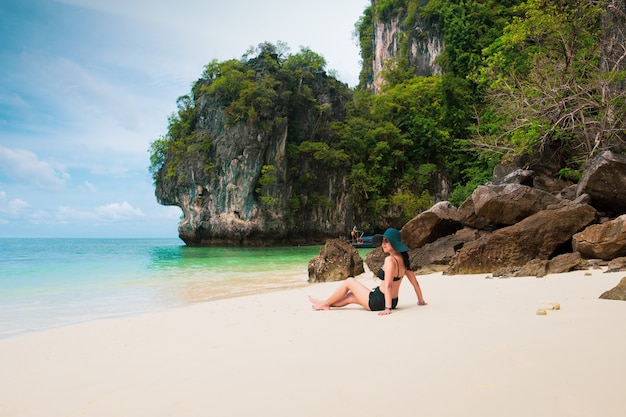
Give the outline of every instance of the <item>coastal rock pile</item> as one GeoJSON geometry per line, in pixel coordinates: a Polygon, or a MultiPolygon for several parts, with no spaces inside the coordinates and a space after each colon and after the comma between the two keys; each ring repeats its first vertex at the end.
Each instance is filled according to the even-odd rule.
{"type": "MultiPolygon", "coordinates": [[[[466,274],[491,273],[495,276],[542,276],[548,273],[565,272],[579,268],[585,268],[592,263],[607,262],[626,255],[626,156],[606,151],[590,162],[578,184],[571,184],[545,175],[539,170],[517,168],[506,171],[502,166],[494,171],[494,181],[478,188],[458,209],[447,202],[441,202],[409,221],[401,230],[404,240],[411,249],[409,255],[413,270],[422,273],[441,271],[445,274],[466,274]]],[[[385,255],[379,247],[367,255],[366,262],[370,270],[378,270],[385,255]]]]}
{"type": "Polygon", "coordinates": [[[309,282],[316,282],[337,281],[345,279],[351,276],[356,276],[364,273],[363,259],[359,255],[357,250],[346,241],[341,239],[330,239],[326,243],[320,250],[320,254],[312,259],[308,264],[309,282]]]}

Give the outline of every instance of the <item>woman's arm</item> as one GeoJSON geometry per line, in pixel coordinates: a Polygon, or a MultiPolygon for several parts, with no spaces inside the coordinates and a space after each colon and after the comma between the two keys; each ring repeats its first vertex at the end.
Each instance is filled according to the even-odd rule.
{"type": "Polygon", "coordinates": [[[414,288],[416,295],[418,299],[418,305],[425,305],[427,304],[424,299],[421,290],[420,286],[413,271],[407,269],[405,274],[414,288]]]}

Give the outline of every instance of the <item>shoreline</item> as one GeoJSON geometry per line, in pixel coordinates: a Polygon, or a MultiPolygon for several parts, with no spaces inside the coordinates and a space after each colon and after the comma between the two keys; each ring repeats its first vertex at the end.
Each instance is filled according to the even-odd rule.
{"type": "MultiPolygon", "coordinates": [[[[0,341],[33,334],[88,324],[94,322],[123,319],[156,314],[165,313],[172,310],[183,309],[193,305],[256,295],[261,295],[273,292],[286,291],[311,285],[305,279],[301,282],[297,281],[286,283],[277,278],[275,281],[258,288],[248,290],[234,291],[223,293],[218,289],[211,288],[211,283],[196,283],[195,288],[188,288],[188,286],[178,290],[178,296],[182,301],[178,303],[170,305],[167,302],[160,306],[154,306],[147,310],[131,310],[119,312],[112,312],[107,315],[77,319],[75,321],[44,325],[38,328],[30,328],[9,333],[0,333],[0,341]]],[[[238,285],[234,288],[240,288],[238,285]]]]}
{"type": "MultiPolygon", "coordinates": [[[[46,415],[81,416],[248,416],[379,415],[413,416],[421,412],[437,416],[524,416],[535,415],[616,417],[623,415],[621,383],[626,367],[621,358],[626,345],[626,335],[618,327],[626,318],[626,302],[597,299],[601,293],[614,287],[625,273],[606,273],[602,270],[585,270],[543,277],[487,278],[488,274],[453,276],[437,274],[418,276],[428,305],[419,307],[408,281],[402,283],[398,308],[389,316],[380,317],[357,306],[319,312],[311,310],[307,295],[323,298],[338,285],[334,281],[198,303],[156,313],[94,321],[0,339],[0,417],[26,417],[46,415]],[[549,310],[546,316],[536,315],[536,310],[559,302],[561,310],[549,310]]],[[[372,288],[378,282],[370,274],[357,277],[372,288]]]]}

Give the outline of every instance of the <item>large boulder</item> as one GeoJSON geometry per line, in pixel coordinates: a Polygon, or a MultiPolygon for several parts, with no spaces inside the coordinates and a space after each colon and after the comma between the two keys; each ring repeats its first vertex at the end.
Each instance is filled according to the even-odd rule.
{"type": "Polygon", "coordinates": [[[616,272],[625,271],[626,269],[626,257],[618,257],[608,262],[606,271],[604,272],[616,272]]]}
{"type": "Polygon", "coordinates": [[[446,269],[458,251],[468,242],[474,241],[481,236],[481,232],[470,228],[464,228],[451,235],[440,238],[419,248],[414,249],[409,251],[410,265],[413,271],[423,273],[438,272],[446,269]]]}
{"type": "Polygon", "coordinates": [[[352,245],[346,241],[341,239],[329,239],[320,250],[320,254],[309,261],[308,268],[309,282],[316,282],[337,281],[346,279],[347,277],[361,275],[364,271],[363,260],[356,249],[352,245]]]}
{"type": "Polygon", "coordinates": [[[514,274],[514,276],[519,277],[534,276],[538,277],[542,277],[546,275],[548,267],[549,261],[540,259],[533,259],[525,264],[519,271],[514,274]]]}
{"type": "Polygon", "coordinates": [[[518,168],[506,175],[502,165],[498,165],[494,170],[494,177],[492,183],[494,185],[516,184],[520,184],[529,186],[533,186],[533,179],[534,171],[525,169],[518,168]]]}
{"type": "Polygon", "coordinates": [[[582,259],[580,254],[576,252],[574,253],[568,253],[559,255],[549,260],[537,259],[532,259],[518,270],[515,268],[503,268],[492,275],[496,276],[507,276],[516,277],[531,276],[542,277],[548,274],[552,274],[568,272],[577,268],[582,264],[582,259]]]}
{"type": "Polygon", "coordinates": [[[488,219],[491,223],[499,225],[512,225],[531,215],[543,210],[550,205],[557,204],[560,200],[553,195],[547,192],[521,184],[506,184],[502,185],[491,185],[479,186],[472,194],[471,198],[473,201],[475,214],[481,218],[488,219]]]}
{"type": "Polygon", "coordinates": [[[572,242],[573,248],[587,258],[598,258],[606,260],[610,260],[619,257],[626,256],[626,214],[606,222],[589,226],[582,231],[574,235],[572,242]]]}
{"type": "Polygon", "coordinates": [[[592,205],[601,211],[606,211],[615,215],[626,213],[626,156],[606,151],[590,161],[578,185],[577,195],[585,193],[591,197],[592,201],[592,205]]]}
{"type": "Polygon", "coordinates": [[[458,221],[457,210],[453,205],[446,201],[443,201],[436,204],[428,210],[421,213],[405,224],[401,231],[403,242],[410,248],[418,248],[428,243],[433,242],[441,237],[447,236],[462,228],[462,224],[458,221]]]}
{"type": "Polygon", "coordinates": [[[549,265],[548,263],[547,273],[551,274],[568,272],[579,268],[583,264],[583,260],[581,255],[578,251],[573,253],[567,253],[559,255],[550,260],[549,265]]]}
{"type": "Polygon", "coordinates": [[[564,201],[559,204],[528,217],[514,225],[497,230],[472,242],[465,244],[451,264],[444,274],[469,274],[491,272],[506,267],[521,267],[533,259],[548,260],[560,246],[570,241],[573,235],[596,220],[597,213],[594,208],[586,204],[564,201]]]}
{"type": "Polygon", "coordinates": [[[607,299],[618,300],[626,301],[626,277],[623,277],[620,281],[617,286],[601,294],[599,298],[603,299],[607,299]]]}
{"type": "Polygon", "coordinates": [[[472,228],[480,230],[493,230],[497,225],[493,222],[488,219],[477,216],[475,210],[474,201],[470,195],[460,206],[457,211],[458,220],[463,226],[472,228]]]}

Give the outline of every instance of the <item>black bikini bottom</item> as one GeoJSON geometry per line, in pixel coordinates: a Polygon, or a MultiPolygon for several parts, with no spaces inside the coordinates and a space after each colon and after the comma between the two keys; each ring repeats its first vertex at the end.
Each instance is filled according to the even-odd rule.
{"type": "MultiPolygon", "coordinates": [[[[371,311],[379,311],[385,309],[385,298],[379,287],[377,287],[371,291],[369,295],[369,300],[368,304],[371,311]]],[[[395,309],[398,303],[398,298],[394,298],[392,301],[392,309],[395,309]]]]}

